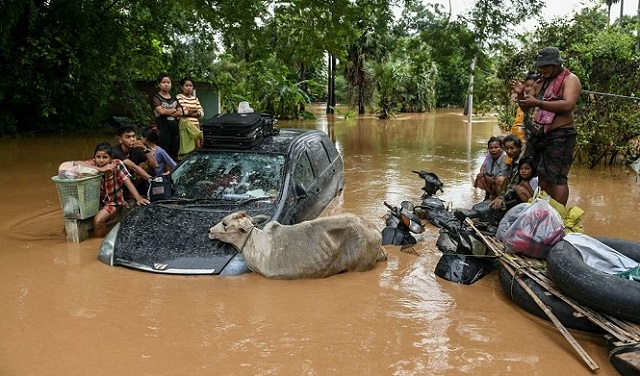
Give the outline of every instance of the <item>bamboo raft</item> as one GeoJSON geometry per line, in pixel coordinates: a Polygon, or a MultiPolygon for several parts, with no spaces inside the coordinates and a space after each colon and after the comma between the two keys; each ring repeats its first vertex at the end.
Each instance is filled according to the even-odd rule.
{"type": "Polygon", "coordinates": [[[616,348],[633,347],[640,349],[640,324],[601,313],[574,301],[562,293],[549,278],[546,271],[546,262],[518,254],[505,253],[503,244],[495,238],[484,235],[474,225],[473,221],[467,218],[465,222],[483,241],[489,250],[499,257],[501,265],[512,275],[514,280],[518,283],[544,312],[549,319],[571,345],[582,359],[593,372],[600,368],[567,329],[522,279],[520,275],[528,277],[550,293],[563,301],[576,311],[607,332],[605,336],[614,348],[609,355],[610,360],[614,358],[619,364],[623,364],[625,368],[640,375],[640,350],[620,354],[616,353],[616,348]]]}

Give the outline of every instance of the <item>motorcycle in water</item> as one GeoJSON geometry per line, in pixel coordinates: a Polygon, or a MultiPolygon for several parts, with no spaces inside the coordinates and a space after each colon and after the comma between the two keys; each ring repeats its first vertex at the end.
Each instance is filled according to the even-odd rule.
{"type": "Polygon", "coordinates": [[[423,179],[425,183],[423,187],[421,188],[424,192],[421,197],[422,201],[420,205],[415,207],[415,211],[419,218],[425,219],[429,210],[445,210],[445,201],[444,201],[436,196],[437,191],[444,192],[443,188],[444,184],[435,173],[429,172],[422,170],[419,171],[413,170],[411,171],[423,179]]]}
{"type": "MultiPolygon", "coordinates": [[[[436,243],[437,248],[443,253],[435,268],[434,273],[439,277],[452,282],[466,284],[472,284],[493,270],[499,264],[496,256],[488,254],[485,244],[475,236],[473,232],[465,226],[460,211],[456,211],[457,216],[447,210],[445,202],[436,196],[437,191],[444,192],[443,188],[444,184],[435,173],[424,171],[411,170],[425,181],[421,205],[415,207],[415,213],[421,218],[426,218],[433,224],[442,229],[436,243]]],[[[475,205],[471,210],[463,212],[471,217],[479,217],[485,220],[495,221],[494,214],[490,209],[490,202],[475,205]]]]}
{"type": "Polygon", "coordinates": [[[385,201],[384,204],[390,211],[386,219],[386,226],[382,231],[382,245],[399,245],[403,246],[410,245],[414,245],[418,242],[411,233],[420,234],[425,231],[420,219],[413,213],[414,209],[414,205],[408,201],[403,201],[399,207],[393,207],[385,201]]]}

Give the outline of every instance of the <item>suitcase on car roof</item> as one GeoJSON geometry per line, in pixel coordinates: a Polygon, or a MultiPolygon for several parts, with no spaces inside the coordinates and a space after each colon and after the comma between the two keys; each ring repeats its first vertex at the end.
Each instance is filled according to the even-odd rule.
{"type": "Polygon", "coordinates": [[[204,146],[225,146],[243,148],[249,148],[261,142],[263,138],[263,116],[259,113],[227,113],[223,114],[219,114],[205,121],[202,126],[204,146]]]}

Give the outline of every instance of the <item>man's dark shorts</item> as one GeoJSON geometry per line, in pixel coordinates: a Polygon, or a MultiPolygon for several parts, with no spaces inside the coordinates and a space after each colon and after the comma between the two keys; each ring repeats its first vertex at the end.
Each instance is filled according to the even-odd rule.
{"type": "Polygon", "coordinates": [[[572,164],[577,137],[577,131],[572,127],[570,128],[559,128],[547,133],[539,145],[540,149],[540,161],[537,170],[537,174],[545,178],[552,183],[558,185],[567,185],[568,174],[572,164]]]}

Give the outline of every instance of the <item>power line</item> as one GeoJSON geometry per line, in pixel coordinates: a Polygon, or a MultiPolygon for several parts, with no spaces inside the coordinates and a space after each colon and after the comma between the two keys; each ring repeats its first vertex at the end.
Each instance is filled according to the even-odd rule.
{"type": "Polygon", "coordinates": [[[628,96],[615,94],[598,92],[596,91],[586,90],[582,90],[582,92],[586,93],[590,93],[598,95],[607,96],[624,98],[629,99],[640,100],[640,97],[632,96],[628,96]]]}

